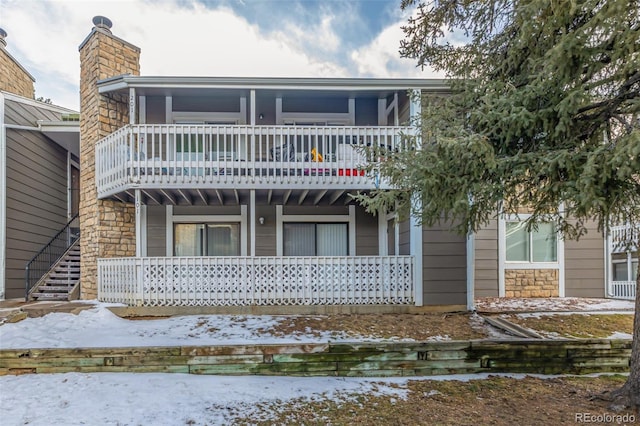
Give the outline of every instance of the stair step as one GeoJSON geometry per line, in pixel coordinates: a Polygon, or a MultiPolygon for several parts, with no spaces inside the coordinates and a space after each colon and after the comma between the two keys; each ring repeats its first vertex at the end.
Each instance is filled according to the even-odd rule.
{"type": "Polygon", "coordinates": [[[43,299],[52,300],[67,300],[68,298],[68,294],[66,293],[32,293],[32,297],[39,300],[43,299]]]}
{"type": "Polygon", "coordinates": [[[43,285],[38,288],[39,293],[58,292],[68,292],[74,287],[75,283],[74,284],[66,285],[43,285]]]}
{"type": "Polygon", "coordinates": [[[48,286],[57,286],[61,285],[66,286],[74,286],[79,280],[75,279],[77,280],[46,280],[43,285],[48,286]]]}

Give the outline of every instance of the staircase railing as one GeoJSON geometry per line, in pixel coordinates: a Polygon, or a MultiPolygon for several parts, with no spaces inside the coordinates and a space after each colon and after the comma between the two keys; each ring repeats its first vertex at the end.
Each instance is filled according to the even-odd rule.
{"type": "Polygon", "coordinates": [[[80,232],[78,214],[76,214],[34,257],[27,263],[25,270],[25,300],[27,300],[32,289],[38,282],[80,237],[80,232]]]}

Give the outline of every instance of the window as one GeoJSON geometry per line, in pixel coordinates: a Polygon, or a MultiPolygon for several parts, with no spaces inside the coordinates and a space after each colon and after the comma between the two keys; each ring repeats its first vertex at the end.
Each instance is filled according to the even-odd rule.
{"type": "Polygon", "coordinates": [[[348,256],[348,223],[283,223],[283,230],[284,256],[348,256]]]}
{"type": "Polygon", "coordinates": [[[554,224],[548,223],[540,223],[537,230],[527,231],[525,222],[517,221],[508,221],[506,224],[506,262],[557,262],[557,249],[558,245],[556,229],[554,224]]]}
{"type": "Polygon", "coordinates": [[[631,274],[629,277],[628,265],[626,260],[622,261],[614,261],[613,266],[613,281],[634,281],[637,276],[638,268],[638,260],[632,260],[631,267],[631,274]]]}
{"type": "Polygon", "coordinates": [[[174,223],[174,256],[240,256],[240,226],[236,223],[174,223]]]}

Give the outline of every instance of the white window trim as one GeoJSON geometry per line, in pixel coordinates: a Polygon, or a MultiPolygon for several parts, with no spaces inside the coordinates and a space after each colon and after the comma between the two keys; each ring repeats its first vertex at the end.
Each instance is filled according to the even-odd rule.
{"type": "Polygon", "coordinates": [[[529,218],[531,214],[517,214],[515,215],[503,215],[499,218],[498,225],[498,264],[498,283],[499,297],[505,297],[505,270],[520,269],[526,270],[545,269],[555,269],[559,271],[558,274],[559,287],[558,292],[559,297],[565,297],[565,264],[564,241],[560,233],[557,233],[557,261],[553,262],[532,262],[506,261],[506,222],[523,221],[529,218]]]}
{"type": "Polygon", "coordinates": [[[173,252],[173,229],[175,223],[240,223],[241,256],[247,256],[248,251],[247,234],[248,227],[247,218],[247,205],[242,204],[241,207],[241,215],[173,215],[173,205],[167,205],[166,220],[166,257],[174,257],[173,252]]]}
{"type": "Polygon", "coordinates": [[[356,235],[355,208],[354,204],[349,206],[349,213],[346,215],[325,215],[321,216],[311,215],[283,215],[283,205],[276,205],[276,252],[277,256],[283,256],[284,248],[284,239],[283,224],[286,222],[326,223],[348,223],[348,256],[356,256],[356,235]]]}

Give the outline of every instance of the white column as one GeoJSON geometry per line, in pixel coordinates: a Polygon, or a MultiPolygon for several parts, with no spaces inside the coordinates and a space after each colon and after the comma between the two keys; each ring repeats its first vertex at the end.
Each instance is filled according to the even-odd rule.
{"type": "Polygon", "coordinates": [[[141,193],[140,189],[135,189],[135,223],[136,245],[136,257],[142,257],[142,248],[143,244],[142,237],[142,212],[141,193]]]}
{"type": "Polygon", "coordinates": [[[167,257],[173,257],[173,205],[166,205],[165,237],[166,243],[166,251],[165,253],[167,257]]]}
{"type": "MultiPolygon", "coordinates": [[[[422,267],[423,261],[423,232],[420,220],[413,215],[410,216],[410,255],[413,256],[414,276],[415,302],[416,306],[424,306],[423,293],[423,271],[422,267]]],[[[416,205],[420,209],[421,205],[419,198],[415,196],[412,199],[412,204],[416,205]]]]}
{"type": "Polygon", "coordinates": [[[349,223],[348,227],[349,231],[348,230],[349,236],[349,256],[356,256],[356,222],[355,205],[349,205],[349,223]]]}
{"type": "Polygon", "coordinates": [[[473,232],[469,232],[467,236],[466,245],[466,257],[467,261],[466,265],[467,269],[467,310],[471,311],[475,309],[475,235],[473,232]]]}
{"type": "MultiPolygon", "coordinates": [[[[247,235],[247,207],[244,203],[241,207],[241,235],[247,235]]],[[[241,256],[247,256],[247,237],[241,239],[241,256]]]]}
{"type": "MultiPolygon", "coordinates": [[[[414,259],[414,276],[415,302],[416,306],[424,306],[423,293],[423,270],[422,266],[423,262],[423,233],[422,226],[419,219],[411,215],[410,222],[410,253],[414,259]]],[[[418,117],[421,113],[421,103],[420,98],[411,100],[410,107],[410,117],[418,117]]],[[[414,194],[411,199],[412,207],[411,211],[421,211],[422,204],[418,194],[414,194]]],[[[417,146],[420,147],[420,141],[418,140],[417,146]]],[[[419,131],[416,137],[419,138],[419,131]]]]}
{"type": "Polygon", "coordinates": [[[379,252],[379,256],[388,256],[388,226],[387,215],[381,209],[378,213],[378,234],[379,252]]]}
{"type": "Polygon", "coordinates": [[[276,256],[283,256],[283,205],[276,205],[276,256]]]}
{"type": "Polygon", "coordinates": [[[255,190],[251,188],[250,193],[250,232],[250,252],[252,257],[256,257],[256,204],[256,197],[255,190]]]}
{"type": "Polygon", "coordinates": [[[129,89],[129,123],[132,124],[136,124],[136,94],[135,87],[134,89],[133,87],[129,89]]]}

